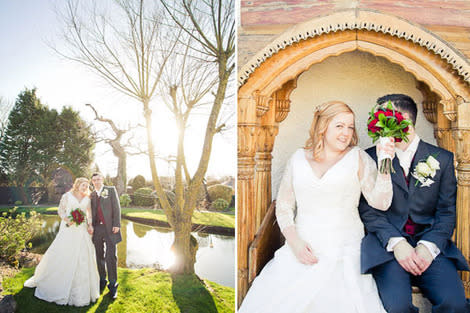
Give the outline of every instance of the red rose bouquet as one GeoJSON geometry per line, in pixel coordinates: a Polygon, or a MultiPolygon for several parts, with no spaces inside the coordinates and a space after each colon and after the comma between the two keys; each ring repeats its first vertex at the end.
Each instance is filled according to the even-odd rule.
{"type": "Polygon", "coordinates": [[[85,219],[85,214],[81,209],[77,208],[70,212],[69,219],[69,220],[77,225],[79,225],[83,223],[85,219]]]}
{"type": "MultiPolygon", "coordinates": [[[[396,110],[389,100],[387,104],[374,106],[369,114],[368,125],[368,135],[372,138],[374,143],[378,140],[382,142],[389,140],[387,137],[393,137],[397,143],[403,140],[408,143],[408,133],[411,122],[403,117],[402,113],[396,110]]],[[[383,174],[394,173],[395,172],[392,166],[392,160],[380,151],[378,156],[379,166],[379,172],[383,174]]]]}

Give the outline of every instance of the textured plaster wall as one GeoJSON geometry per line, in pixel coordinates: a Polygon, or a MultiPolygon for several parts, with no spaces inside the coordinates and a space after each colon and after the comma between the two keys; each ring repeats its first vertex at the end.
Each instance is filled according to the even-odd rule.
{"type": "Polygon", "coordinates": [[[273,198],[276,198],[278,187],[286,162],[295,150],[302,147],[306,140],[313,115],[313,110],[316,105],[333,100],[340,100],[351,106],[356,115],[356,126],[359,137],[359,147],[366,148],[373,144],[367,135],[366,126],[367,114],[379,96],[391,93],[403,93],[412,97],[418,105],[417,132],[422,139],[432,144],[436,144],[433,134],[433,126],[425,118],[422,112],[422,95],[416,87],[416,81],[413,75],[407,72],[401,67],[388,61],[384,58],[363,52],[355,51],[326,59],[321,63],[314,65],[298,78],[298,85],[291,95],[291,110],[287,118],[280,124],[279,133],[276,139],[273,151],[273,198]]]}

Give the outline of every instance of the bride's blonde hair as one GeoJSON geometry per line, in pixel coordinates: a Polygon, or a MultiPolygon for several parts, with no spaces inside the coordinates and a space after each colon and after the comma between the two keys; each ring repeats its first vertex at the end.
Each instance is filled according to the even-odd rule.
{"type": "MultiPolygon", "coordinates": [[[[83,183],[85,182],[89,184],[89,180],[87,178],[83,177],[79,177],[75,179],[73,186],[71,190],[73,192],[78,192],[79,190],[79,186],[83,183]]],[[[90,191],[87,191],[87,195],[89,192],[90,191]]]]}
{"type": "MultiPolygon", "coordinates": [[[[340,101],[330,101],[316,107],[314,112],[314,116],[311,125],[309,133],[309,137],[306,142],[304,148],[313,151],[313,157],[316,161],[320,156],[324,148],[324,135],[327,129],[330,122],[337,114],[342,113],[352,113],[355,120],[355,114],[350,107],[345,103],[340,101]]],[[[355,146],[358,142],[358,138],[357,133],[354,127],[353,135],[349,146],[355,146]]]]}

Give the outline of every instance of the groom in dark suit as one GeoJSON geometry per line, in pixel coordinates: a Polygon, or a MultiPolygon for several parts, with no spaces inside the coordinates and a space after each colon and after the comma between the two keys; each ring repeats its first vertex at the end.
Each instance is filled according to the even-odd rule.
{"type": "MultiPolygon", "coordinates": [[[[368,233],[362,241],[361,252],[361,267],[363,273],[373,273],[385,309],[390,313],[406,313],[419,312],[412,304],[411,286],[416,284],[433,305],[433,313],[466,313],[470,311],[466,301],[463,285],[457,270],[469,270],[466,260],[451,239],[454,230],[456,218],[456,183],[453,153],[422,141],[415,132],[414,127],[410,127],[409,142],[396,142],[396,155],[392,162],[396,174],[392,174],[393,190],[393,202],[386,212],[371,208],[362,197],[359,211],[368,233]]],[[[409,96],[398,94],[383,96],[377,100],[378,105],[391,101],[398,110],[415,125],[417,113],[416,103],[409,96]]],[[[376,148],[371,148],[366,151],[376,161],[376,148]]]]}
{"type": "Polygon", "coordinates": [[[92,223],[93,241],[95,247],[98,270],[100,277],[100,291],[102,292],[106,285],[106,271],[107,271],[109,282],[108,287],[110,291],[110,296],[115,300],[117,296],[117,253],[116,246],[122,239],[120,229],[120,222],[121,216],[120,204],[115,186],[103,186],[103,176],[99,173],[94,173],[91,179],[95,190],[91,194],[92,223]]]}

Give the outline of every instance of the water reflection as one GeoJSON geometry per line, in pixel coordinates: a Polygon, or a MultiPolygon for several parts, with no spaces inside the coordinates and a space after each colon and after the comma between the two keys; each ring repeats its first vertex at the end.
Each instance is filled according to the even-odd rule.
{"type": "MultiPolygon", "coordinates": [[[[170,249],[173,242],[174,234],[167,229],[155,228],[122,219],[121,223],[121,229],[123,238],[122,242],[118,244],[118,261],[120,267],[135,268],[149,267],[162,269],[166,269],[175,261],[170,249]]],[[[209,234],[197,233],[193,233],[199,244],[199,248],[196,255],[195,271],[198,276],[218,283],[222,285],[234,288],[235,284],[235,278],[234,274],[235,268],[235,241],[233,237],[209,234]]],[[[59,228],[59,218],[56,216],[43,216],[44,221],[41,234],[33,240],[33,252],[40,253],[44,253],[54,238],[59,228]]]]}
{"type": "Polygon", "coordinates": [[[170,250],[174,237],[174,232],[161,232],[149,227],[143,236],[139,236],[134,229],[134,224],[138,229],[146,227],[132,222],[128,222],[126,228],[127,235],[126,254],[126,267],[131,268],[150,267],[162,269],[168,269],[174,262],[175,257],[170,250]]]}

